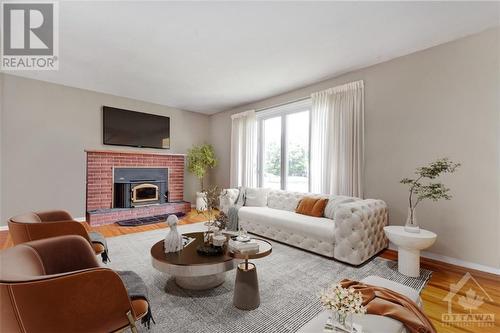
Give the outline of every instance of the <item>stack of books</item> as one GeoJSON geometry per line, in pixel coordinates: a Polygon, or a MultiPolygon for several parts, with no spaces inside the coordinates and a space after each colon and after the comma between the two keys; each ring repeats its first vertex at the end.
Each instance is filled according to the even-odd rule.
{"type": "Polygon", "coordinates": [[[255,254],[259,252],[259,244],[253,240],[252,240],[245,242],[241,242],[236,240],[230,239],[228,243],[229,252],[230,251],[235,253],[248,254],[255,254]]]}

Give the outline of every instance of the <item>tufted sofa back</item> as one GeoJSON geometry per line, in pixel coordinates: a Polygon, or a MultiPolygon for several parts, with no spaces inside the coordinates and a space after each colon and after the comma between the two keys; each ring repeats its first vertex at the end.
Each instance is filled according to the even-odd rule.
{"type": "Polygon", "coordinates": [[[362,200],[354,197],[341,196],[333,195],[324,195],[309,193],[295,192],[279,190],[272,190],[268,193],[268,197],[267,206],[270,208],[289,211],[295,211],[298,204],[301,199],[306,196],[313,196],[325,198],[329,199],[328,205],[325,209],[325,217],[332,219],[334,219],[334,213],[338,206],[345,203],[357,201],[362,200]]]}
{"type": "Polygon", "coordinates": [[[267,204],[269,208],[290,211],[295,211],[299,201],[305,196],[311,194],[305,193],[293,192],[289,191],[277,190],[271,190],[268,194],[268,200],[267,204]]]}

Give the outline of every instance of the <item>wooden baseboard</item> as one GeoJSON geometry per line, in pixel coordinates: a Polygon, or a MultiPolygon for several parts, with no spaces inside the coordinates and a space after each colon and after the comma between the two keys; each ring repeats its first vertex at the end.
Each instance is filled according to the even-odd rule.
{"type": "MultiPolygon", "coordinates": [[[[476,276],[481,277],[487,279],[491,279],[498,280],[499,276],[496,274],[479,270],[474,269],[461,266],[425,257],[421,257],[420,262],[422,267],[428,269],[435,271],[439,268],[441,270],[447,270],[453,272],[462,274],[465,270],[476,276]]],[[[398,256],[398,252],[393,249],[387,249],[381,253],[382,257],[393,260],[397,260],[398,256]]]]}

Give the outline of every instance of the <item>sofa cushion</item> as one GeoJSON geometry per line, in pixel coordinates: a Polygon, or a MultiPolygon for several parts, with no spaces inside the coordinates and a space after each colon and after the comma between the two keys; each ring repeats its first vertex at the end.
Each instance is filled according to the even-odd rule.
{"type": "Polygon", "coordinates": [[[329,200],[325,198],[311,197],[306,196],[300,200],[295,212],[299,214],[307,215],[315,217],[323,217],[325,207],[328,201],[329,200]]]}
{"type": "Polygon", "coordinates": [[[293,212],[265,207],[241,207],[238,213],[239,220],[254,222],[271,226],[277,230],[285,230],[289,233],[292,233],[317,240],[334,244],[334,235],[335,223],[330,219],[319,217],[315,217],[298,214],[293,212]]]}
{"type": "Polygon", "coordinates": [[[245,197],[245,206],[262,207],[267,206],[267,202],[268,194],[270,190],[266,188],[246,188],[245,197]]]}
{"type": "Polygon", "coordinates": [[[268,199],[267,206],[270,208],[289,211],[294,212],[300,200],[308,194],[306,193],[292,192],[288,191],[278,190],[271,190],[268,195],[268,199]]]}
{"type": "Polygon", "coordinates": [[[320,198],[306,196],[300,200],[299,201],[297,206],[295,210],[295,212],[299,214],[308,215],[312,216],[312,211],[314,206],[320,198]]]}
{"type": "Polygon", "coordinates": [[[357,198],[345,196],[342,196],[333,195],[328,197],[328,202],[325,208],[324,212],[324,216],[331,219],[334,219],[335,213],[335,212],[340,204],[342,204],[352,202],[353,202],[360,199],[357,198]]]}

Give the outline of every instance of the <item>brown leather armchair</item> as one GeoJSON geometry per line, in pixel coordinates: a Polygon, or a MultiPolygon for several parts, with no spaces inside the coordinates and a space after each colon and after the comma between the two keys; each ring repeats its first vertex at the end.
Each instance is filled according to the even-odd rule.
{"type": "Polygon", "coordinates": [[[100,267],[88,241],[79,236],[62,236],[24,243],[0,252],[0,332],[115,332],[129,327],[136,333],[135,321],[145,316],[148,310],[148,303],[141,299],[130,300],[126,289],[118,274],[111,269],[100,267]]]}
{"type": "MultiPolygon", "coordinates": [[[[91,245],[96,255],[103,254],[105,250],[105,246],[98,242],[93,242],[84,226],[80,223],[74,220],[68,212],[61,210],[53,210],[55,211],[36,212],[32,212],[16,216],[9,219],[8,223],[9,231],[15,245],[35,240],[58,236],[69,235],[78,235],[86,239],[91,245]]],[[[103,261],[107,262],[107,253],[103,257],[103,261]]]]}

